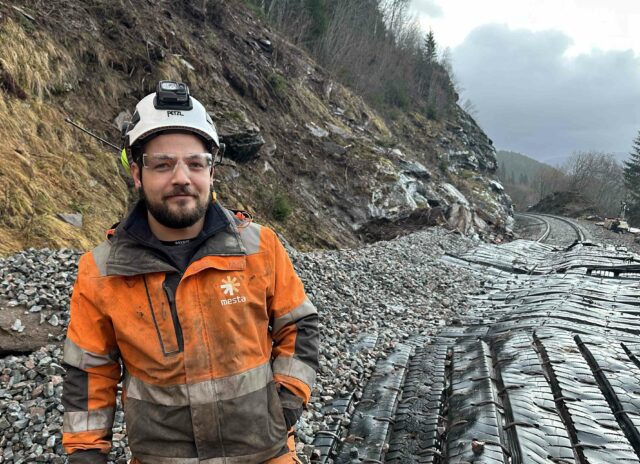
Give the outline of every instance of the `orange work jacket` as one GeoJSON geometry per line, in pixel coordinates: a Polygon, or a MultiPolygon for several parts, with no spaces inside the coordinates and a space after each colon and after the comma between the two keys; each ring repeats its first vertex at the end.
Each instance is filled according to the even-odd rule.
{"type": "Polygon", "coordinates": [[[310,302],[282,244],[272,230],[238,217],[214,202],[208,209],[199,247],[183,273],[153,245],[144,207],[140,204],[109,239],[81,257],[71,303],[70,321],[63,355],[67,370],[63,394],[64,415],[63,444],[72,462],[105,462],[110,449],[118,382],[123,381],[122,395],[129,445],[134,457],[143,464],[238,463],[259,463],[277,455],[286,446],[287,432],[277,388],[284,386],[304,403],[308,401],[318,365],[318,321],[316,309],[310,302]],[[175,289],[166,283],[175,278],[175,289]]]}

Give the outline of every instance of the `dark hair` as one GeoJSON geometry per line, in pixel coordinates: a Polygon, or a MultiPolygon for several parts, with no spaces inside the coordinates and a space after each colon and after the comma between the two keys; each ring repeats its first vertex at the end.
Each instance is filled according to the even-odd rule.
{"type": "Polygon", "coordinates": [[[131,162],[133,162],[140,166],[141,166],[142,156],[144,152],[144,144],[140,144],[136,143],[134,146],[130,147],[130,151],[129,154],[131,158],[131,162]]]}

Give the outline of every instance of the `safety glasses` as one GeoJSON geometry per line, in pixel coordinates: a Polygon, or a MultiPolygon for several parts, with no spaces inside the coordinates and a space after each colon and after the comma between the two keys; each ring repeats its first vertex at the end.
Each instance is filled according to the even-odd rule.
{"type": "Polygon", "coordinates": [[[149,154],[145,153],[142,157],[142,163],[145,168],[154,173],[159,174],[164,174],[175,173],[178,164],[189,174],[196,174],[206,172],[213,166],[213,155],[210,153],[195,153],[182,156],[170,153],[153,153],[149,154]]]}

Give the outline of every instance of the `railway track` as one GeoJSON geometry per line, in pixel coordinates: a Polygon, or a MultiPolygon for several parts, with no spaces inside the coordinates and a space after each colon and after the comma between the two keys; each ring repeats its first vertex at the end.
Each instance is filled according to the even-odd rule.
{"type": "Polygon", "coordinates": [[[573,220],[559,216],[544,214],[520,213],[515,216],[521,221],[526,223],[520,227],[520,233],[526,237],[542,243],[548,243],[561,246],[570,244],[576,241],[583,241],[587,240],[587,234],[585,230],[573,220]],[[531,231],[536,228],[542,229],[540,235],[536,236],[536,232],[531,231]]]}
{"type": "Polygon", "coordinates": [[[551,244],[572,233],[572,241],[585,238],[578,226],[560,218],[536,215],[530,220],[539,222],[538,242],[522,240],[499,246],[485,244],[467,253],[443,258],[453,266],[462,266],[485,280],[484,293],[473,296],[475,308],[454,326],[446,327],[433,337],[418,334],[379,363],[361,398],[336,399],[333,410],[337,419],[334,430],[320,432],[315,443],[322,452],[319,463],[477,463],[508,464],[527,463],[640,464],[640,256],[580,242],[562,250],[551,244]],[[553,230],[561,222],[565,231],[554,235],[553,230]]]}

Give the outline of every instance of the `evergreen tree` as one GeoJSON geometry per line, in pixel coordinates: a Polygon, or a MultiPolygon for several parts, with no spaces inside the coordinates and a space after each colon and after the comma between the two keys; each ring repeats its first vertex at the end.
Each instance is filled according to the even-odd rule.
{"type": "Polygon", "coordinates": [[[633,143],[632,151],[630,154],[630,159],[624,163],[624,179],[627,192],[629,215],[630,220],[634,222],[636,226],[640,221],[640,130],[633,143]]]}
{"type": "Polygon", "coordinates": [[[306,0],[305,4],[307,13],[311,21],[311,26],[308,39],[310,43],[314,43],[318,41],[321,41],[326,31],[328,23],[327,9],[324,0],[306,0]]]}
{"type": "Polygon", "coordinates": [[[425,42],[424,49],[425,56],[428,63],[434,63],[437,59],[437,45],[433,31],[434,30],[430,30],[425,38],[425,42]]]}

